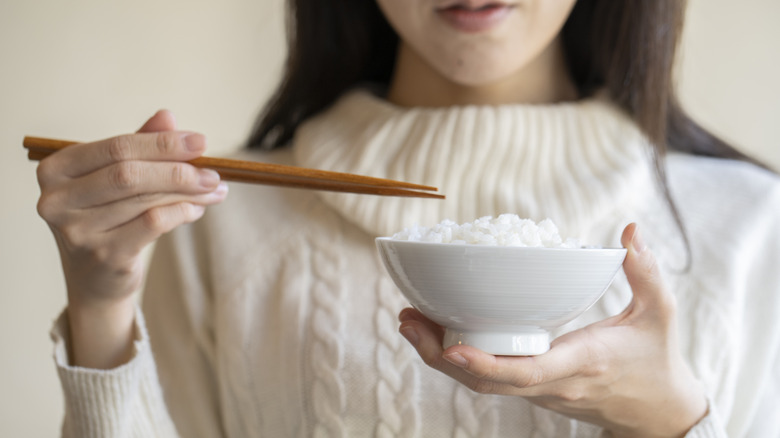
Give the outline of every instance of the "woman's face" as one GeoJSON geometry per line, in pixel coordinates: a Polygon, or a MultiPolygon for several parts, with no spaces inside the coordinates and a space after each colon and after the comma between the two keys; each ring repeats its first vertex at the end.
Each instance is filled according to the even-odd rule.
{"type": "Polygon", "coordinates": [[[519,71],[539,56],[555,39],[566,20],[576,0],[376,0],[387,19],[403,41],[441,75],[458,84],[470,86],[486,85],[505,78],[519,71]]]}

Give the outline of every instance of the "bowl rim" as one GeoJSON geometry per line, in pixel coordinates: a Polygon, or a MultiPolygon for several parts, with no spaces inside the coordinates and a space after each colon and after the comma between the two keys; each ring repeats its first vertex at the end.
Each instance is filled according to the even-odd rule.
{"type": "Polygon", "coordinates": [[[493,248],[501,250],[524,251],[574,251],[581,252],[582,250],[595,251],[611,251],[625,252],[628,250],[624,247],[607,247],[591,245],[584,245],[576,248],[566,247],[549,247],[527,246],[494,245],[463,243],[452,243],[430,242],[406,240],[398,240],[391,237],[384,236],[375,238],[376,244],[385,243],[414,246],[441,247],[460,248],[493,248]]]}

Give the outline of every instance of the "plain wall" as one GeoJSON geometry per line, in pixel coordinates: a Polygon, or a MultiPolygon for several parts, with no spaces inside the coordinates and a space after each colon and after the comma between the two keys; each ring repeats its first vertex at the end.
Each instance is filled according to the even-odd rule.
{"type": "MultiPolygon", "coordinates": [[[[0,5],[0,181],[2,185],[2,207],[0,211],[0,425],[0,436],[50,437],[58,434],[63,406],[47,332],[66,301],[56,248],[48,228],[34,211],[38,195],[34,163],[28,162],[21,144],[23,136],[32,135],[89,141],[135,130],[160,107],[175,111],[180,127],[206,133],[213,154],[225,153],[243,142],[260,107],[277,81],[284,55],[284,16],[280,0],[162,1],[109,2],[96,0],[41,1],[5,0],[0,5]]],[[[747,0],[737,3],[724,0],[692,0],[679,69],[682,101],[704,125],[780,170],[780,150],[776,147],[780,129],[780,58],[777,54],[780,30],[774,23],[780,18],[780,3],[775,0],[747,0]]]]}

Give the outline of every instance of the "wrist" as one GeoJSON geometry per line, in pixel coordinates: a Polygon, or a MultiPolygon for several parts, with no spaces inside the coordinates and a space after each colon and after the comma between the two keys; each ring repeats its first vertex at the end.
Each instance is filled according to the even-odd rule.
{"type": "Polygon", "coordinates": [[[111,369],[126,363],[131,359],[134,336],[135,302],[133,295],[119,300],[89,302],[87,303],[72,299],[68,304],[67,311],[70,334],[70,361],[72,365],[88,368],[103,369],[111,369]]]}
{"type": "Polygon", "coordinates": [[[681,363],[678,368],[681,372],[675,374],[677,383],[673,387],[677,396],[667,403],[666,415],[666,419],[665,423],[670,427],[667,430],[667,436],[679,437],[683,437],[702,419],[708,414],[708,403],[706,393],[701,383],[693,374],[687,364],[681,363]]]}
{"type": "Polygon", "coordinates": [[[617,428],[610,431],[613,438],[682,438],[709,413],[709,403],[701,384],[696,380],[689,380],[687,385],[681,385],[677,387],[686,390],[679,391],[676,396],[671,396],[663,401],[664,407],[655,411],[655,415],[647,418],[641,422],[645,425],[638,429],[634,427],[617,428]]]}

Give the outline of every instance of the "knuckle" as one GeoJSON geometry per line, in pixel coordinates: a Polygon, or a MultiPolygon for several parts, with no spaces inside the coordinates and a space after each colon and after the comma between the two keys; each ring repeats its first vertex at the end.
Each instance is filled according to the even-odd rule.
{"type": "Polygon", "coordinates": [[[63,239],[67,244],[70,248],[74,249],[81,250],[85,249],[86,245],[86,240],[81,228],[76,224],[68,224],[59,228],[59,232],[63,239]]]}
{"type": "Polygon", "coordinates": [[[119,137],[114,137],[109,140],[107,148],[107,152],[111,160],[115,162],[119,162],[132,159],[132,154],[133,148],[132,141],[130,136],[117,136],[119,137]]]}
{"type": "Polygon", "coordinates": [[[155,145],[159,153],[165,156],[170,156],[176,151],[177,147],[177,136],[173,133],[159,133],[156,137],[156,141],[155,145]]]}
{"type": "Polygon", "coordinates": [[[166,231],[166,216],[163,208],[153,208],[146,211],[142,216],[142,222],[145,228],[155,233],[161,233],[166,231]]]}
{"type": "Polygon", "coordinates": [[[184,186],[189,184],[194,181],[194,177],[192,169],[187,165],[183,163],[174,163],[171,168],[170,179],[171,177],[171,183],[177,186],[184,186]]]}
{"type": "Polygon", "coordinates": [[[109,247],[101,247],[97,248],[94,248],[91,253],[93,258],[98,265],[107,266],[113,266],[116,262],[116,252],[109,247]]]}
{"type": "Polygon", "coordinates": [[[431,354],[427,354],[421,353],[421,358],[426,365],[430,367],[435,369],[439,369],[441,364],[441,362],[440,358],[435,355],[431,354]]]}
{"type": "Polygon", "coordinates": [[[441,354],[433,351],[427,351],[423,349],[417,349],[418,353],[425,364],[430,367],[437,370],[441,371],[445,369],[447,362],[442,358],[441,354]]]}
{"type": "Polygon", "coordinates": [[[490,380],[496,378],[498,374],[494,368],[490,367],[483,367],[475,366],[469,368],[468,372],[474,376],[480,379],[486,379],[490,380]]]}
{"type": "Polygon", "coordinates": [[[55,173],[53,168],[54,166],[52,160],[48,159],[42,159],[36,169],[36,175],[39,186],[43,188],[55,173]]]}
{"type": "Polygon", "coordinates": [[[597,377],[602,376],[609,375],[611,371],[609,364],[604,361],[598,360],[593,361],[587,365],[582,374],[586,377],[597,377]]]}
{"type": "Polygon", "coordinates": [[[121,190],[126,190],[134,186],[140,179],[140,170],[138,166],[130,162],[123,161],[112,166],[108,176],[110,185],[115,188],[121,190]]]}
{"type": "Polygon", "coordinates": [[[520,388],[524,388],[534,386],[544,382],[544,376],[542,371],[536,368],[533,368],[526,373],[519,375],[516,380],[515,385],[520,388]]]}
{"type": "Polygon", "coordinates": [[[571,403],[575,403],[583,401],[585,399],[585,395],[583,391],[576,387],[571,386],[567,386],[558,389],[554,392],[554,396],[559,399],[566,402],[571,403]]]}
{"type": "Polygon", "coordinates": [[[51,222],[55,219],[58,209],[57,209],[52,195],[46,193],[42,193],[37,202],[36,209],[40,217],[44,219],[47,222],[51,222]]]}
{"type": "Polygon", "coordinates": [[[491,394],[495,393],[495,385],[492,381],[478,379],[470,381],[466,386],[473,391],[479,394],[491,394]]]}
{"type": "Polygon", "coordinates": [[[37,212],[42,219],[50,225],[55,226],[60,225],[63,221],[66,211],[63,205],[63,193],[54,191],[53,192],[43,191],[40,196],[37,202],[36,207],[37,212]]]}
{"type": "Polygon", "coordinates": [[[470,367],[468,370],[469,373],[475,377],[481,379],[489,379],[493,376],[492,375],[489,371],[483,368],[479,367],[470,367]]]}

